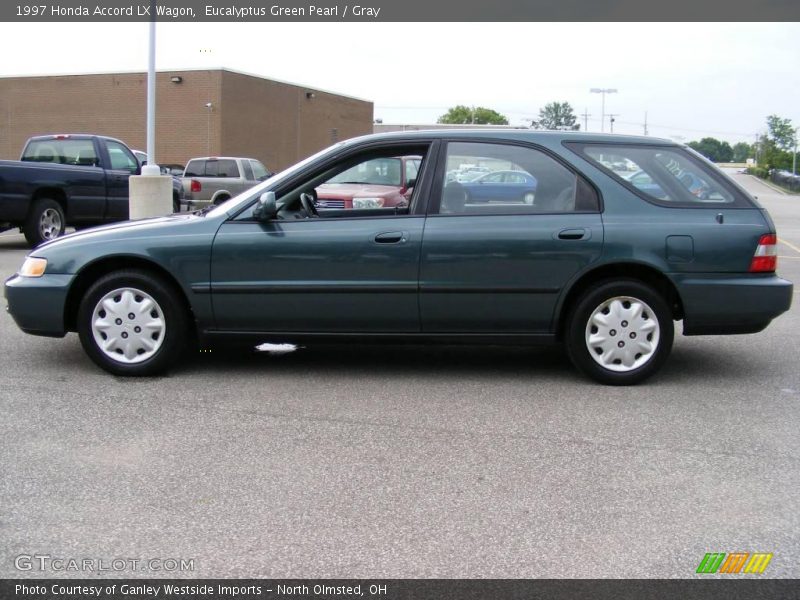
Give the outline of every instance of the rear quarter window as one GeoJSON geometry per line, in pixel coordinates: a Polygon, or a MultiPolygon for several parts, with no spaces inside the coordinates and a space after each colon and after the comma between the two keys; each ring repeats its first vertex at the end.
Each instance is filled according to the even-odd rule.
{"type": "Polygon", "coordinates": [[[191,160],[187,165],[184,172],[184,177],[201,177],[205,175],[205,160],[191,160]]]}
{"type": "Polygon", "coordinates": [[[714,168],[683,147],[622,144],[567,143],[566,146],[606,172],[623,185],[648,201],[665,206],[696,207],[754,207],[747,195],[714,168]]]}

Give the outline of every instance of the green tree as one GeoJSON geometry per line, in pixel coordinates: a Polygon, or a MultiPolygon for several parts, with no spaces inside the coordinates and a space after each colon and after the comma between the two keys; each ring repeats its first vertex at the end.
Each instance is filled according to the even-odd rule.
{"type": "Polygon", "coordinates": [[[689,142],[687,145],[693,149],[706,157],[713,162],[731,162],[733,155],[733,149],[728,142],[718,140],[711,137],[706,137],[697,142],[689,142]]]}
{"type": "Polygon", "coordinates": [[[572,107],[568,102],[552,102],[547,104],[539,112],[539,120],[533,123],[533,126],[541,129],[562,130],[579,130],[581,126],[577,123],[577,119],[572,107]]]}
{"type": "Polygon", "coordinates": [[[792,169],[792,153],[789,151],[794,149],[797,130],[793,127],[790,119],[781,118],[776,115],[769,115],[767,119],[768,134],[760,136],[757,146],[757,158],[759,166],[769,169],[792,169]]]}
{"type": "Polygon", "coordinates": [[[449,109],[447,113],[439,117],[436,123],[445,124],[481,124],[508,125],[508,120],[506,117],[494,110],[483,107],[470,107],[463,105],[458,105],[449,109]]]}
{"type": "Polygon", "coordinates": [[[754,156],[752,145],[744,142],[740,142],[735,144],[732,148],[733,152],[733,156],[732,161],[741,163],[744,162],[749,158],[753,158],[754,156]]]}
{"type": "Polygon", "coordinates": [[[795,145],[795,139],[797,132],[797,128],[793,127],[790,119],[781,118],[776,115],[767,116],[768,136],[780,150],[789,151],[793,149],[795,145]]]}

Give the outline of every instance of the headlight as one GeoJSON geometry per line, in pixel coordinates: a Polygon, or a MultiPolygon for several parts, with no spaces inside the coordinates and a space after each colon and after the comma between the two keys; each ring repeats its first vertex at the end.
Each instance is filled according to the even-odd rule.
{"type": "Polygon", "coordinates": [[[19,271],[19,275],[25,277],[40,277],[44,274],[47,264],[47,260],[43,258],[31,257],[27,257],[19,271]]]}
{"type": "Polygon", "coordinates": [[[384,198],[353,198],[353,209],[366,209],[379,208],[383,207],[384,203],[384,198]]]}

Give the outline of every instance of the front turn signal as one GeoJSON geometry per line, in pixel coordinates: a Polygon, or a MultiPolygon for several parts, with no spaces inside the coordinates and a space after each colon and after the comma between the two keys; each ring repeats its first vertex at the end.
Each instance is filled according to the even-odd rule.
{"type": "Polygon", "coordinates": [[[19,271],[19,275],[25,277],[40,277],[44,274],[47,264],[47,260],[43,258],[31,257],[27,257],[19,271]]]}

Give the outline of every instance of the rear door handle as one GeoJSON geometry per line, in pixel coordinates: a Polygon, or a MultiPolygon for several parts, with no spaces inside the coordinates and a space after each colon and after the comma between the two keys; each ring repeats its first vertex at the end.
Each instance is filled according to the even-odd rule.
{"type": "Polygon", "coordinates": [[[582,228],[577,228],[575,229],[565,229],[558,232],[557,238],[563,240],[580,240],[589,239],[591,236],[590,232],[586,229],[582,228]]]}
{"type": "Polygon", "coordinates": [[[404,232],[396,231],[391,232],[386,232],[378,234],[373,238],[376,243],[387,244],[404,243],[406,239],[404,232]]]}

